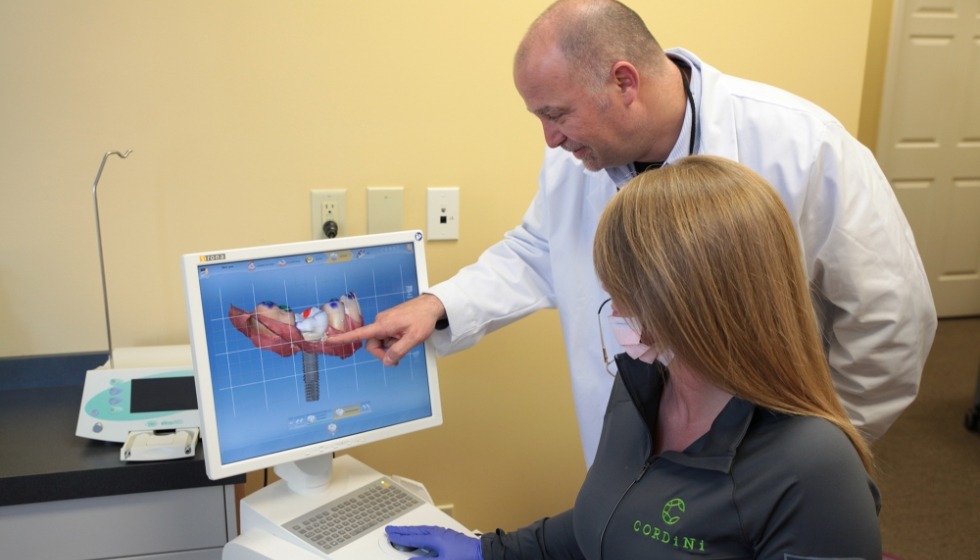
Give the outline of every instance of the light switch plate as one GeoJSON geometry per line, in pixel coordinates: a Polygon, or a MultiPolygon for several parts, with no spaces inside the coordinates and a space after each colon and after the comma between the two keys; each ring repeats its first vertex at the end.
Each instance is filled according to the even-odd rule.
{"type": "Polygon", "coordinates": [[[390,186],[388,187],[367,187],[367,229],[368,233],[380,233],[398,231],[403,229],[404,188],[400,186],[390,186]]]}

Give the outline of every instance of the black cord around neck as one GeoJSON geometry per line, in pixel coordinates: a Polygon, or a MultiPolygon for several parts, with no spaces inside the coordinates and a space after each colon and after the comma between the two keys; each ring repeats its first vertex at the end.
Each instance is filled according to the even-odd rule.
{"type": "Polygon", "coordinates": [[[694,155],[696,137],[697,123],[698,125],[696,107],[690,87],[689,79],[679,64],[678,69],[680,70],[683,82],[685,93],[688,100],[692,115],[689,145],[689,155],[694,155]]]}
{"type": "MultiPolygon", "coordinates": [[[[697,124],[698,124],[696,107],[690,87],[690,83],[689,79],[685,73],[681,63],[675,60],[672,60],[680,72],[685,93],[692,115],[690,136],[689,143],[689,155],[694,155],[695,151],[697,124]]],[[[661,161],[657,162],[634,162],[635,174],[639,174],[649,169],[658,169],[664,165],[667,161],[661,161]]]]}

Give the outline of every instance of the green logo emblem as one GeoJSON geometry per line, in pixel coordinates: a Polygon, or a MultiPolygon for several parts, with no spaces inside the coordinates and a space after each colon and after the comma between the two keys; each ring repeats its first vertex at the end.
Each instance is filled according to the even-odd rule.
{"type": "Polygon", "coordinates": [[[673,513],[675,509],[682,513],[686,510],[685,502],[679,498],[675,498],[668,501],[664,506],[662,512],[662,520],[668,525],[675,525],[680,519],[680,515],[674,515],[673,513]]]}

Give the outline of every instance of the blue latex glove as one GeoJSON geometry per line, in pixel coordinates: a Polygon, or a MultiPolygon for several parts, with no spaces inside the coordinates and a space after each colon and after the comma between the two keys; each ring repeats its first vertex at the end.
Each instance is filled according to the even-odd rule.
{"type": "Polygon", "coordinates": [[[481,547],[479,539],[471,537],[450,529],[434,526],[387,526],[385,530],[391,543],[399,545],[418,548],[418,553],[422,555],[423,549],[433,554],[421,556],[415,558],[434,558],[446,560],[483,560],[481,547]]]}

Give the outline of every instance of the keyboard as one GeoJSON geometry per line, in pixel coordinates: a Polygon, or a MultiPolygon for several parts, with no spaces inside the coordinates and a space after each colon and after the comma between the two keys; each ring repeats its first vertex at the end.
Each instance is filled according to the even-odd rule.
{"type": "Polygon", "coordinates": [[[401,515],[422,505],[424,501],[386,477],[381,478],[323,505],[282,525],[282,527],[326,554],[330,553],[354,541],[361,536],[375,529],[386,525],[401,515]]]}

